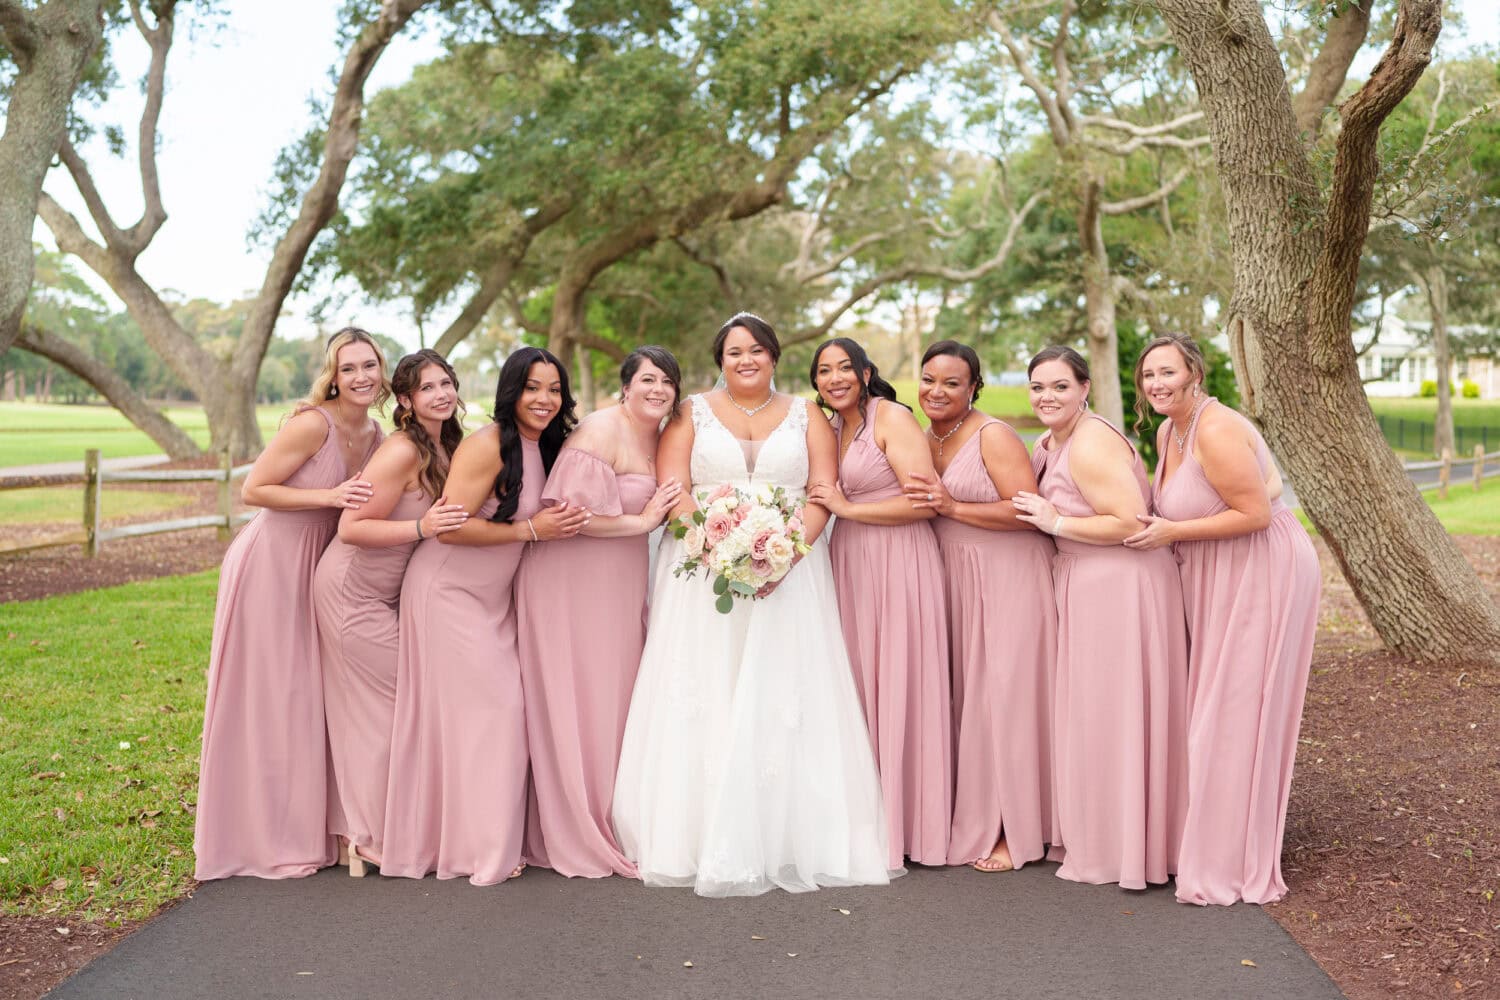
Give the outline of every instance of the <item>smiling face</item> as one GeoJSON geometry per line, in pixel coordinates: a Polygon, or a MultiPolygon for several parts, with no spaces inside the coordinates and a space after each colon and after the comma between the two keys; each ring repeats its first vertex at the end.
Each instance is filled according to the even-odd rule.
{"type": "Polygon", "coordinates": [[[868,382],[869,372],[856,372],[854,364],[848,353],[840,346],[833,344],[822,349],[818,356],[814,376],[814,385],[825,404],[837,412],[844,413],[858,408],[863,387],[868,382]]]}
{"type": "Polygon", "coordinates": [[[366,407],[373,405],[382,385],[382,367],[380,359],[371,345],[361,341],[353,341],[338,349],[334,381],[338,397],[354,405],[366,407]]]}
{"type": "Polygon", "coordinates": [[[1182,352],[1175,346],[1169,344],[1155,347],[1142,358],[1138,379],[1138,390],[1158,414],[1180,414],[1190,410],[1194,404],[1193,388],[1199,383],[1199,376],[1192,370],[1182,352]]]}
{"type": "Polygon", "coordinates": [[[622,393],[622,403],[631,416],[647,423],[655,424],[667,417],[677,402],[678,388],[669,376],[649,360],[643,360],[622,393]]]}
{"type": "Polygon", "coordinates": [[[935,424],[946,424],[961,419],[969,410],[974,394],[974,382],[968,362],[954,355],[939,354],[932,357],[923,365],[918,392],[919,403],[931,422],[935,424]]]}
{"type": "Polygon", "coordinates": [[[458,399],[457,389],[451,376],[442,366],[430,363],[424,366],[419,373],[416,386],[409,395],[398,396],[397,403],[410,410],[420,422],[440,424],[454,414],[458,399]]]}
{"type": "Polygon", "coordinates": [[[563,402],[562,381],[556,366],[547,361],[536,361],[529,367],[522,392],[515,406],[515,418],[522,434],[533,439],[539,438],[559,412],[563,402]]]}
{"type": "Polygon", "coordinates": [[[1055,359],[1042,362],[1033,369],[1029,385],[1030,400],[1033,410],[1044,425],[1050,429],[1069,425],[1079,414],[1086,399],[1090,383],[1078,379],[1071,366],[1064,361],[1055,359]]]}
{"type": "Polygon", "coordinates": [[[775,364],[770,351],[756,339],[746,327],[736,326],[729,331],[723,345],[722,370],[727,388],[735,397],[754,402],[764,397],[768,391],[774,372],[775,364]]]}

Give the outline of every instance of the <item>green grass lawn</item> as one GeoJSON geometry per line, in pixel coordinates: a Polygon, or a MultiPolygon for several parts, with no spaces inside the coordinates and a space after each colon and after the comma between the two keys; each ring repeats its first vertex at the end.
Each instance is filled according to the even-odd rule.
{"type": "MultiPolygon", "coordinates": [[[[1436,398],[1373,398],[1369,400],[1375,414],[1429,423],[1435,421],[1436,407],[1436,398]]],[[[1452,403],[1455,426],[1500,428],[1500,399],[1477,400],[1455,398],[1452,403]]]]}
{"type": "MultiPolygon", "coordinates": [[[[85,449],[98,448],[104,458],[161,454],[161,450],[145,433],[138,430],[117,411],[105,406],[0,402],[0,467],[83,460],[85,449]]],[[[210,440],[206,415],[197,405],[166,408],[166,415],[184,429],[201,446],[207,446],[210,440]]],[[[258,407],[258,420],[263,434],[268,440],[290,408],[285,404],[258,407]]]]}
{"type": "Polygon", "coordinates": [[[200,732],[217,571],[7,605],[0,616],[0,908],[27,913],[75,912],[92,919],[140,919],[191,887],[193,818],[200,732]]]}
{"type": "MultiPolygon", "coordinates": [[[[63,486],[0,491],[0,526],[69,522],[76,526],[82,523],[83,488],[79,486],[63,486]]],[[[193,498],[188,494],[116,488],[105,488],[100,514],[102,520],[169,511],[193,504],[193,498]]]]}
{"type": "MultiPolygon", "coordinates": [[[[975,405],[981,411],[1003,419],[1013,417],[1033,418],[1028,391],[1025,386],[1007,386],[985,385],[975,405]]],[[[897,393],[900,401],[912,407],[920,423],[925,427],[928,422],[917,401],[917,381],[910,379],[898,379],[891,382],[897,393]]]]}
{"type": "MultiPolygon", "coordinates": [[[[1422,495],[1448,532],[1452,534],[1483,535],[1491,536],[1500,535],[1500,477],[1485,480],[1480,491],[1473,491],[1471,479],[1464,479],[1449,485],[1449,497],[1445,500],[1439,499],[1435,489],[1424,491],[1422,495]]],[[[1299,508],[1295,513],[1306,528],[1313,531],[1310,519],[1299,508]]]]}

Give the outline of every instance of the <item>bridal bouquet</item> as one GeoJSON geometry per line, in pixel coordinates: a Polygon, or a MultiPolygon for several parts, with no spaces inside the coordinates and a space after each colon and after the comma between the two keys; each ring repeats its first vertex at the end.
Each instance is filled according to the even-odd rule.
{"type": "Polygon", "coordinates": [[[790,569],[796,557],[811,551],[803,536],[802,501],[790,499],[782,487],[768,488],[749,494],[726,484],[698,496],[699,508],[688,518],[677,518],[670,527],[675,537],[683,541],[687,555],[673,568],[674,575],[692,575],[705,568],[712,577],[717,611],[730,614],[736,599],[753,599],[764,585],[781,580],[790,569]]]}

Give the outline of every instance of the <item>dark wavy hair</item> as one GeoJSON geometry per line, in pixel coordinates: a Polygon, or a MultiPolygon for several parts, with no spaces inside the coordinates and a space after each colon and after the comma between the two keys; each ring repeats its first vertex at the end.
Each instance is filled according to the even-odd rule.
{"type": "Polygon", "coordinates": [[[1137,418],[1132,426],[1138,435],[1144,432],[1155,415],[1144,390],[1142,373],[1145,359],[1155,349],[1166,346],[1175,347],[1181,355],[1189,372],[1196,377],[1200,386],[1206,381],[1207,365],[1202,351],[1193,339],[1181,333],[1169,333],[1154,338],[1143,347],[1134,366],[1133,378],[1136,389],[1135,410],[1137,418]]]}
{"type": "Polygon", "coordinates": [[[575,401],[571,394],[567,367],[547,350],[529,346],[518,349],[507,358],[500,371],[492,418],[499,428],[499,450],[503,466],[495,481],[494,492],[500,502],[490,521],[510,521],[518,509],[523,476],[523,464],[521,435],[514,411],[524,391],[531,367],[538,363],[552,364],[559,373],[562,398],[560,409],[542,433],[538,442],[545,471],[549,473],[567,435],[576,424],[575,401]]]}
{"type": "Polygon", "coordinates": [[[441,424],[439,442],[434,442],[424,426],[411,409],[400,402],[402,396],[410,397],[420,386],[421,374],[427,366],[436,365],[451,379],[456,395],[459,388],[459,381],[452,367],[442,355],[432,349],[423,349],[406,355],[399,360],[391,377],[392,392],[398,401],[393,413],[393,425],[397,431],[405,434],[418,449],[420,457],[418,479],[425,492],[434,499],[443,496],[450,459],[464,435],[462,423],[465,407],[461,397],[457,398],[455,411],[441,424]]]}
{"type": "Polygon", "coordinates": [[[770,353],[774,364],[780,361],[781,347],[774,330],[768,322],[751,313],[742,311],[733,316],[721,326],[712,343],[713,356],[717,366],[722,370],[724,345],[728,335],[735,327],[742,327],[752,335],[753,339],[770,353]]]}
{"type": "Polygon", "coordinates": [[[958,358],[965,362],[969,370],[973,386],[970,403],[977,399],[983,386],[982,366],[976,351],[968,345],[952,340],[944,340],[933,343],[925,352],[921,360],[922,367],[936,356],[949,356],[958,358]]]}
{"type": "MultiPolygon", "coordinates": [[[[856,372],[861,373],[861,389],[858,402],[861,414],[872,396],[889,400],[903,406],[893,386],[879,375],[877,366],[871,361],[863,347],[852,338],[838,337],[827,340],[818,346],[812,357],[809,373],[809,380],[816,390],[818,364],[821,355],[828,347],[838,347],[846,353],[856,372]],[[864,373],[868,373],[868,381],[863,378],[864,373]]],[[[815,397],[818,405],[827,409],[832,409],[819,394],[815,397]]]]}
{"type": "Polygon", "coordinates": [[[633,350],[622,362],[619,373],[622,390],[627,388],[643,363],[648,361],[662,371],[673,387],[674,397],[668,420],[676,417],[680,401],[681,381],[681,371],[678,361],[672,353],[663,347],[652,345],[644,345],[633,350]]]}
{"type": "Polygon", "coordinates": [[[1090,371],[1087,360],[1074,348],[1064,345],[1052,345],[1039,351],[1030,361],[1027,370],[1028,378],[1040,364],[1055,360],[1065,362],[1079,382],[1091,382],[1090,371]]]}

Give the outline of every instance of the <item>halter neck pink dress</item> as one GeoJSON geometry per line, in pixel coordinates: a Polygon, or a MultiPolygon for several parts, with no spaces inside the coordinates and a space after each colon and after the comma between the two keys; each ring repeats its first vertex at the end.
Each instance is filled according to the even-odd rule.
{"type": "MultiPolygon", "coordinates": [[[[341,509],[261,510],[230,545],[221,568],[207,688],[195,829],[196,879],[205,880],[243,874],[267,878],[303,877],[335,862],[338,845],[328,829],[331,787],[319,649],[311,593],[316,564],[335,533],[341,509]]],[[[282,484],[299,489],[330,489],[350,477],[331,417],[323,407],[309,407],[322,415],[329,425],[323,445],[282,484]]],[[[372,452],[383,436],[377,424],[372,452]]]]}
{"type": "MultiPolygon", "coordinates": [[[[1055,752],[1058,819],[1065,851],[1059,877],[1087,883],[1115,883],[1134,890],[1165,881],[1176,871],[1186,804],[1185,716],[1187,647],[1182,595],[1175,559],[1164,549],[1142,552],[1115,545],[1097,545],[1057,537],[1053,571],[1058,613],[1055,752]]],[[[1049,450],[1050,432],[1037,442],[1032,458],[1041,493],[1065,517],[1086,517],[1096,514],[1076,485],[1068,462],[1076,431],[1059,449],[1049,450]]],[[[1149,504],[1150,490],[1144,467],[1132,446],[1134,470],[1143,501],[1149,504]]],[[[1118,429],[1093,413],[1084,418],[1101,421],[1124,440],[1118,429]]]]}
{"type": "MultiPolygon", "coordinates": [[[[1176,886],[1177,900],[1195,904],[1269,903],[1287,893],[1280,869],[1280,855],[1304,696],[1313,649],[1321,581],[1316,552],[1296,517],[1279,498],[1273,500],[1271,524],[1259,531],[1230,539],[1180,542],[1175,545],[1187,613],[1190,642],[1188,697],[1188,805],[1176,886]]],[[[1191,426],[1181,464],[1166,483],[1159,465],[1155,491],[1155,512],[1174,521],[1207,518],[1228,509],[1192,454],[1198,426],[1191,426]]],[[[1263,474],[1270,469],[1271,455],[1257,432],[1257,455],[1263,474]]]]}
{"type": "MultiPolygon", "coordinates": [[[[838,517],[831,532],[830,551],[842,631],[876,755],[888,825],[889,868],[900,868],[904,856],[925,865],[946,865],[952,805],[952,776],[947,621],[942,560],[930,522],[922,521],[899,525],[872,525],[838,517]]],[[[882,401],[873,397],[866,406],[863,422],[840,462],[839,478],[845,496],[853,503],[873,502],[903,495],[900,481],[874,438],[875,413],[882,401]]]]}
{"type": "MultiPolygon", "coordinates": [[[[399,603],[406,566],[417,544],[414,527],[412,542],[383,547],[359,547],[335,537],[319,562],[313,585],[313,602],[318,624],[326,717],[338,808],[330,809],[330,831],[379,856],[381,851],[395,703],[399,603]]],[[[412,522],[423,516],[434,500],[420,488],[403,492],[386,519],[412,522]]]]}
{"type": "MultiPolygon", "coordinates": [[[[615,777],[629,706],[644,643],[649,564],[648,536],[594,537],[580,536],[527,546],[516,583],[521,666],[532,773],[533,815],[528,818],[526,860],[571,877],[636,876],[635,866],[621,852],[611,821],[615,777]]],[[[541,503],[548,507],[564,500],[604,516],[641,513],[657,488],[653,475],[616,473],[609,463],[580,447],[564,446],[547,481],[541,503]]]]}
{"type": "MultiPolygon", "coordinates": [[[[451,545],[432,538],[419,543],[407,567],[401,595],[396,697],[381,874],[418,878],[434,871],[440,879],[465,877],[476,886],[505,881],[520,862],[526,805],[528,762],[512,585],[525,546],[515,543],[480,546],[451,545]]],[[[523,476],[515,522],[539,511],[546,471],[537,443],[522,436],[523,476]]],[[[499,506],[493,494],[475,514],[487,520],[499,506]]]]}
{"type": "MultiPolygon", "coordinates": [[[[967,864],[989,856],[1003,834],[1015,867],[1042,859],[1054,841],[1051,742],[1056,610],[1052,584],[1053,543],[1039,531],[993,531],[941,517],[933,522],[943,561],[948,595],[956,756],[956,789],[948,863],[967,864]]],[[[981,434],[1015,432],[1002,422],[989,417],[959,448],[942,474],[942,483],[956,501],[991,504],[1001,499],[982,457],[981,434]]]]}

